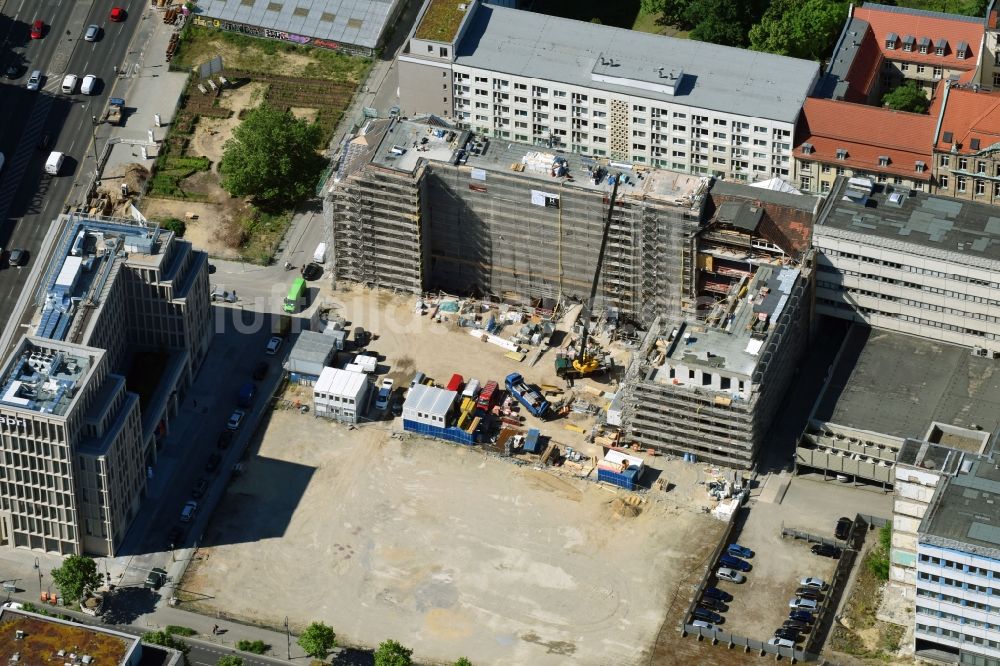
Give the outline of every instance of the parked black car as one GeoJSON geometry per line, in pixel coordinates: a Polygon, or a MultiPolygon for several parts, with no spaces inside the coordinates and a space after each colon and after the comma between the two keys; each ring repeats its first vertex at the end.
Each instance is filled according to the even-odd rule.
{"type": "Polygon", "coordinates": [[[702,608],[696,608],[692,613],[695,618],[704,620],[715,624],[719,624],[723,622],[723,617],[715,612],[702,608]]]}
{"type": "Polygon", "coordinates": [[[823,594],[814,588],[808,587],[801,587],[796,589],[795,595],[807,599],[812,599],[818,601],[823,598],[823,594]]]}
{"type": "Polygon", "coordinates": [[[804,634],[810,631],[809,625],[803,622],[798,621],[789,619],[783,623],[783,628],[790,629],[804,634]]]}
{"type": "Polygon", "coordinates": [[[727,603],[733,600],[733,595],[732,595],[725,591],[714,587],[707,587],[703,593],[704,597],[716,599],[727,603]]]}
{"type": "Polygon", "coordinates": [[[722,613],[728,611],[728,606],[720,600],[709,598],[703,598],[699,602],[700,605],[708,609],[722,613]]]}
{"type": "Polygon", "coordinates": [[[205,471],[210,473],[217,470],[221,462],[221,455],[214,453],[209,457],[205,467],[205,471]]]}
{"type": "Polygon", "coordinates": [[[814,554],[835,559],[839,559],[841,552],[840,548],[825,544],[816,544],[812,546],[811,551],[814,554]]]}
{"type": "Polygon", "coordinates": [[[848,538],[853,521],[847,517],[842,517],[838,519],[835,530],[835,537],[840,540],[845,540],[848,538]]]}
{"type": "Polygon", "coordinates": [[[179,525],[174,525],[166,535],[165,544],[167,548],[178,548],[182,543],[186,533],[184,528],[179,525]]]}
{"type": "Polygon", "coordinates": [[[775,631],[774,636],[777,637],[786,639],[794,642],[798,642],[802,640],[802,636],[796,631],[789,629],[782,628],[775,631]]]}
{"type": "Polygon", "coordinates": [[[228,448],[232,441],[234,435],[234,431],[227,429],[220,432],[217,442],[217,447],[224,450],[228,448]]]}
{"type": "Polygon", "coordinates": [[[801,610],[792,610],[789,614],[790,619],[802,622],[808,623],[812,623],[814,619],[813,615],[809,611],[801,610]]]}
{"type": "Polygon", "coordinates": [[[265,361],[259,361],[254,367],[252,374],[253,379],[258,381],[264,379],[268,373],[269,367],[268,363],[265,361]]]}

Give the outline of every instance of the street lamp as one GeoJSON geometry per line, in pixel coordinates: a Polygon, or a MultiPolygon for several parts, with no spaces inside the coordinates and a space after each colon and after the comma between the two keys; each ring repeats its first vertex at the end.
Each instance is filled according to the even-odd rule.
{"type": "Polygon", "coordinates": [[[40,564],[38,559],[36,556],[34,559],[34,563],[33,567],[36,571],[38,575],[39,581],[39,596],[41,596],[42,588],[42,577],[43,575],[40,568],[40,564]]]}
{"type": "Polygon", "coordinates": [[[287,657],[290,661],[290,634],[289,629],[288,618],[289,617],[285,616],[284,621],[284,626],[286,631],[287,651],[287,657]]]}

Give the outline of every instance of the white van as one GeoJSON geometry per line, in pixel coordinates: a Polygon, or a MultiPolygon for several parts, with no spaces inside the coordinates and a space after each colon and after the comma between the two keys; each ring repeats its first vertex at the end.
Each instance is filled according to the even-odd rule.
{"type": "Polygon", "coordinates": [[[97,79],[95,75],[85,75],[81,83],[81,93],[85,95],[90,95],[94,93],[96,87],[97,79]]]}
{"type": "Polygon", "coordinates": [[[45,163],[45,173],[53,175],[58,175],[64,160],[65,156],[62,152],[52,151],[45,163]]]}
{"type": "Polygon", "coordinates": [[[317,246],[314,252],[313,261],[317,263],[324,263],[326,258],[327,243],[321,241],[317,246]]]}
{"type": "Polygon", "coordinates": [[[74,94],[78,79],[77,75],[71,74],[67,74],[63,80],[61,89],[64,94],[74,94]]]}

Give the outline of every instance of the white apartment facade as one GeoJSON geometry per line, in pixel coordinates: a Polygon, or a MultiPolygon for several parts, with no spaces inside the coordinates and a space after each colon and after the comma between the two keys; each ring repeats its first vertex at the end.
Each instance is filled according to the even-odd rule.
{"type": "Polygon", "coordinates": [[[839,178],[814,226],[813,244],[817,251],[816,313],[864,322],[873,327],[901,332],[972,348],[979,355],[1000,358],[1000,251],[1000,227],[993,222],[992,206],[919,193],[874,191],[870,180],[839,178]]]}
{"type": "MultiPolygon", "coordinates": [[[[776,177],[791,178],[792,142],[800,107],[820,76],[816,63],[710,44],[641,33],[471,2],[450,39],[438,41],[416,38],[422,31],[422,17],[399,60],[401,103],[407,113],[433,113],[448,117],[460,126],[497,139],[566,150],[619,162],[750,182],[776,177]]],[[[423,11],[430,14],[439,0],[428,0],[423,11]]]]}

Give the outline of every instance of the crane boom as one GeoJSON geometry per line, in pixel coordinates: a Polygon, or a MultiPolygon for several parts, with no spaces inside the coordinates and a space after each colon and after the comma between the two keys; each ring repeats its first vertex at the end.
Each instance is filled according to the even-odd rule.
{"type": "Polygon", "coordinates": [[[608,240],[613,213],[615,207],[617,191],[621,180],[621,175],[617,174],[615,178],[605,221],[600,248],[590,293],[587,304],[580,344],[579,362],[575,364],[579,370],[588,363],[587,346],[589,335],[589,321],[595,301],[608,240]]]}

